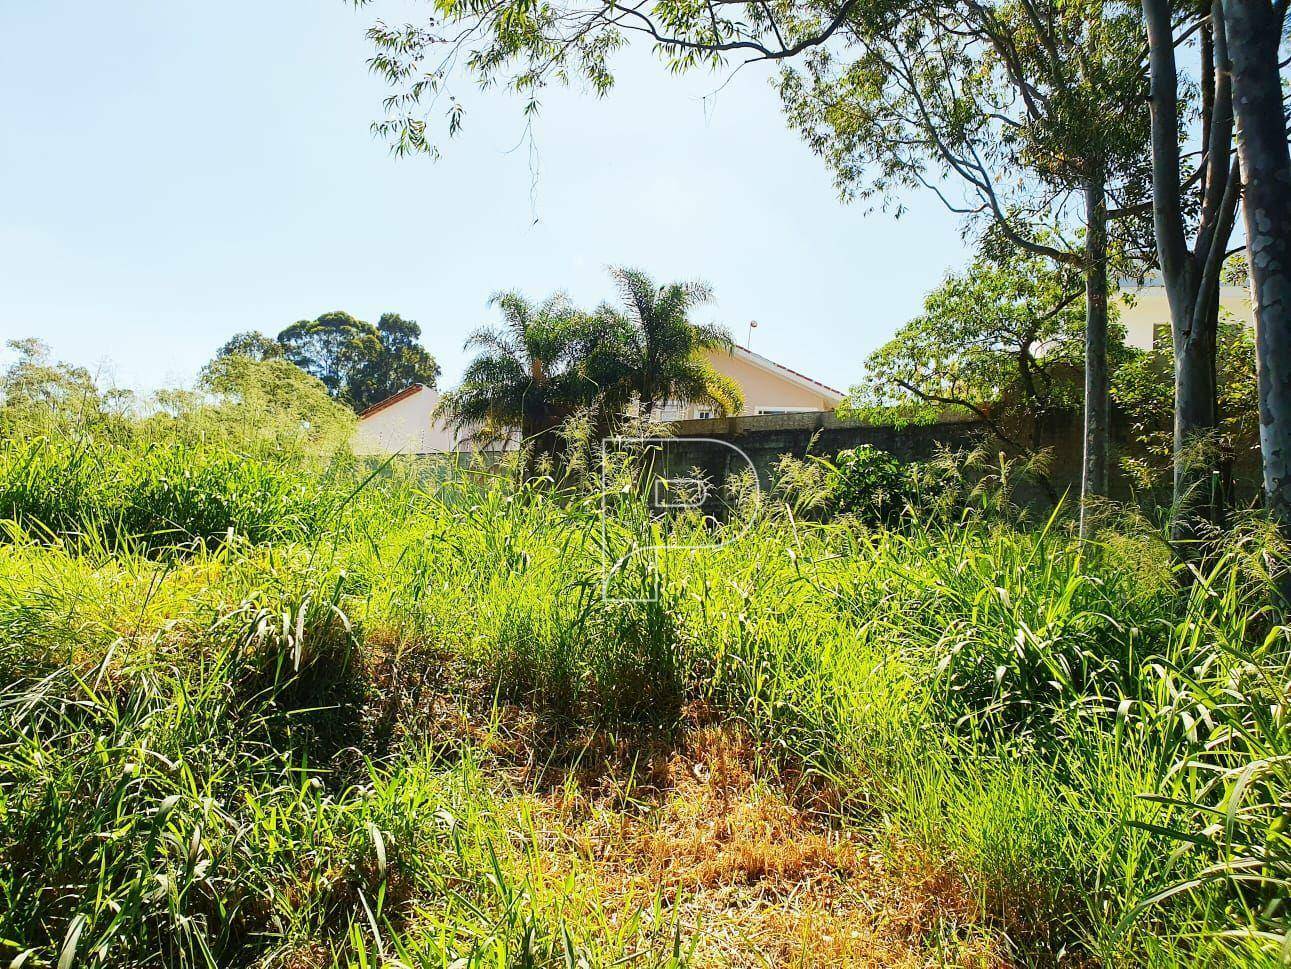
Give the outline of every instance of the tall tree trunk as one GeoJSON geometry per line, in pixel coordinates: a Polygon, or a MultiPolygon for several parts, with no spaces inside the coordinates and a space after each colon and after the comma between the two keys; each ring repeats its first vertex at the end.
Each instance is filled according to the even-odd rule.
{"type": "Polygon", "coordinates": [[[1229,176],[1232,119],[1226,36],[1219,0],[1212,4],[1211,22],[1202,30],[1203,139],[1208,146],[1196,251],[1190,251],[1185,238],[1183,184],[1180,169],[1177,69],[1172,4],[1167,0],[1142,0],[1149,50],[1153,209],[1156,247],[1170,311],[1175,383],[1173,454],[1174,515],[1171,536],[1180,552],[1190,558],[1196,549],[1201,522],[1223,523],[1223,502],[1218,484],[1215,438],[1218,418],[1215,361],[1218,321],[1218,272],[1231,230],[1238,178],[1229,176]]]}
{"type": "Polygon", "coordinates": [[[1218,324],[1218,303],[1201,308],[1200,326],[1189,325],[1185,331],[1172,326],[1175,379],[1173,454],[1175,516],[1172,525],[1172,537],[1187,558],[1203,534],[1198,528],[1205,522],[1219,524],[1222,519],[1222,501],[1217,478],[1218,450],[1215,438],[1218,422],[1215,356],[1218,324]]]}
{"type": "Polygon", "coordinates": [[[1086,295],[1084,448],[1082,468],[1080,531],[1082,536],[1087,535],[1087,511],[1091,499],[1107,496],[1108,480],[1110,405],[1107,354],[1108,315],[1107,250],[1107,207],[1103,170],[1097,166],[1084,185],[1086,213],[1085,266],[1086,295]]]}
{"type": "MultiPolygon", "coordinates": [[[[1244,188],[1243,211],[1255,313],[1261,448],[1264,466],[1264,486],[1268,510],[1285,540],[1291,543],[1291,163],[1278,66],[1278,45],[1282,30],[1279,16],[1267,0],[1223,0],[1232,70],[1238,151],[1244,188]]],[[[1283,568],[1279,584],[1284,606],[1291,601],[1291,570],[1283,568]]]]}

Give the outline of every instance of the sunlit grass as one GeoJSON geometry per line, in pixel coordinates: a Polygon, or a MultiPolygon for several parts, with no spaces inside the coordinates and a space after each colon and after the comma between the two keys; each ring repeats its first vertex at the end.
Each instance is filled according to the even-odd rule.
{"type": "Polygon", "coordinates": [[[1183,583],[1160,541],[1125,526],[1083,544],[1056,518],[1022,528],[994,508],[961,515],[941,506],[884,528],[804,522],[773,500],[756,501],[726,526],[652,521],[628,498],[603,523],[596,492],[515,487],[507,476],[385,467],[157,441],[140,449],[50,440],[0,445],[0,815],[0,959],[27,965],[627,965],[740,964],[762,950],[789,965],[843,958],[901,965],[1097,962],[1110,966],[1272,963],[1285,943],[1291,880],[1287,637],[1270,617],[1260,543],[1238,536],[1195,582],[1183,583]],[[672,547],[627,559],[605,588],[604,567],[637,545],[672,547]],[[802,909],[803,892],[836,907],[802,909]]]}

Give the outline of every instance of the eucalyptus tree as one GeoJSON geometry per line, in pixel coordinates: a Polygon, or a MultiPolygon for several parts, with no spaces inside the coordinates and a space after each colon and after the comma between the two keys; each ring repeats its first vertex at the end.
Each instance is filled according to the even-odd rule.
{"type": "MultiPolygon", "coordinates": [[[[384,313],[376,326],[342,311],[332,311],[312,320],[299,321],[280,332],[276,340],[280,356],[321,380],[334,398],[345,401],[358,412],[413,383],[435,386],[441,369],[435,359],[419,342],[421,333],[419,325],[394,313],[384,313]]],[[[234,337],[217,353],[217,357],[242,354],[266,360],[274,356],[270,343],[261,333],[243,333],[234,337]]]]}
{"type": "Polygon", "coordinates": [[[235,356],[243,357],[258,361],[277,359],[284,356],[285,348],[278,340],[257,330],[237,332],[217,350],[214,359],[218,360],[235,356]]]}
{"type": "MultiPolygon", "coordinates": [[[[1278,50],[1286,25],[1287,7],[1285,0],[1223,0],[1223,15],[1231,67],[1238,154],[1243,185],[1243,217],[1255,312],[1260,431],[1267,505],[1285,540],[1291,544],[1291,157],[1278,50]]],[[[1291,569],[1284,569],[1281,582],[1284,598],[1291,602],[1291,569]]]]}
{"type": "Polygon", "coordinates": [[[371,325],[343,311],[338,310],[322,314],[314,320],[300,320],[283,329],[276,339],[283,346],[285,359],[321,380],[334,398],[351,401],[351,377],[365,362],[380,352],[380,340],[371,325]]]}
{"type": "Polygon", "coordinates": [[[761,60],[786,65],[782,89],[789,115],[830,162],[848,192],[857,183],[890,197],[911,183],[932,188],[954,210],[975,216],[1020,248],[1081,268],[1086,278],[1087,358],[1085,494],[1106,493],[1108,405],[1106,360],[1108,219],[1132,209],[1144,181],[1139,163],[1147,135],[1138,23],[1130,5],[1103,0],[1009,0],[1000,3],[942,0],[787,0],[775,3],[718,0],[558,0],[538,5],[519,0],[431,0],[432,21],[395,28],[379,22],[369,33],[377,49],[371,67],[396,87],[378,129],[399,153],[437,150],[436,117],[442,109],[449,134],[461,129],[464,108],[448,85],[459,62],[483,85],[501,84],[526,97],[531,112],[545,83],[584,80],[600,95],[613,87],[612,54],[635,36],[651,42],[670,69],[679,70],[761,60]],[[967,189],[967,205],[946,194],[947,181],[967,189]]]}
{"type": "Polygon", "coordinates": [[[1234,134],[1233,89],[1227,29],[1221,3],[1174,2],[1170,0],[1141,0],[1149,50],[1153,215],[1157,256],[1170,309],[1174,375],[1173,464],[1175,505],[1174,538],[1182,543],[1193,537],[1198,517],[1220,525],[1224,512],[1216,435],[1220,424],[1216,364],[1221,276],[1241,191],[1241,176],[1233,148],[1234,134]],[[1176,52],[1190,36],[1196,36],[1200,70],[1197,84],[1180,84],[1181,68],[1176,52]],[[1191,173],[1185,173],[1182,146],[1191,139],[1199,145],[1200,158],[1191,173]],[[1180,103],[1197,122],[1192,127],[1181,120],[1180,103]]]}
{"type": "Polygon", "coordinates": [[[1083,509],[1090,497],[1107,494],[1109,464],[1108,275],[1113,255],[1133,234],[1123,231],[1120,242],[1109,241],[1109,224],[1141,214],[1147,173],[1141,159],[1147,136],[1136,11],[1126,4],[1089,0],[1010,0],[1004,3],[930,2],[879,4],[848,23],[843,45],[823,45],[783,73],[781,92],[790,118],[833,171],[843,196],[892,201],[901,190],[922,187],[934,192],[948,208],[981,225],[986,238],[1082,272],[1085,292],[1083,509]]]}
{"type": "Polygon", "coordinates": [[[421,328],[417,322],[403,318],[400,314],[389,312],[382,314],[375,326],[378,343],[374,353],[362,360],[352,378],[351,386],[352,402],[356,410],[361,410],[413,384],[436,387],[440,374],[440,366],[434,357],[421,343],[421,328]]]}

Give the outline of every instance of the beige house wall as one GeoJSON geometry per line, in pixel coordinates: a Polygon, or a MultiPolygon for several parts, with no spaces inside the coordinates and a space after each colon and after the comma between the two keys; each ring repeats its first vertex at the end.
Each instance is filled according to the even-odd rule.
{"type": "MultiPolygon", "coordinates": [[[[738,346],[734,352],[708,351],[709,361],[717,371],[735,380],[743,390],[746,405],[739,416],[754,416],[766,413],[833,410],[844,399],[842,394],[738,346]]],[[[711,406],[703,405],[670,406],[661,413],[665,420],[688,420],[714,416],[711,406]]]]}
{"type": "MultiPolygon", "coordinates": [[[[1130,346],[1145,350],[1153,348],[1155,335],[1162,327],[1169,347],[1169,335],[1170,312],[1164,287],[1159,284],[1125,288],[1120,292],[1132,294],[1134,305],[1130,306],[1122,296],[1118,301],[1120,321],[1126,327],[1126,342],[1130,346]]],[[[1220,294],[1221,320],[1225,311],[1236,319],[1253,326],[1253,317],[1249,288],[1241,286],[1221,286],[1220,294]]]]}

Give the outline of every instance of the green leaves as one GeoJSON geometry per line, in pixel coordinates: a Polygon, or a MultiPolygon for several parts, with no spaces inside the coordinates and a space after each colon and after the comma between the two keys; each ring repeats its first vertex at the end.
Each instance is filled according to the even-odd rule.
{"type": "Polygon", "coordinates": [[[989,421],[1003,442],[1025,452],[1041,419],[1052,413],[1079,404],[1079,376],[1083,371],[1083,283],[1076,271],[1038,256],[1009,253],[1004,259],[981,256],[962,272],[949,275],[925,300],[923,314],[903,326],[892,339],[866,361],[867,381],[851,392],[848,407],[886,421],[891,411],[906,419],[930,421],[966,413],[989,421]]]}
{"type": "MultiPolygon", "coordinates": [[[[1219,419],[1218,440],[1197,442],[1201,448],[1217,448],[1230,460],[1258,450],[1258,410],[1254,337],[1253,332],[1245,323],[1230,319],[1220,321],[1216,351],[1216,384],[1219,419]]],[[[1173,448],[1174,388],[1173,350],[1168,339],[1154,341],[1153,349],[1134,354],[1118,372],[1112,386],[1114,398],[1131,423],[1135,434],[1153,457],[1169,458],[1173,448]]]]}
{"type": "Polygon", "coordinates": [[[646,415],[664,404],[712,403],[722,414],[738,413],[743,406],[742,392],[736,384],[716,373],[704,357],[704,351],[718,349],[729,351],[735,344],[728,330],[718,325],[692,323],[690,311],[711,302],[712,290],[704,283],[695,281],[657,286],[648,275],[637,269],[617,267],[610,271],[619,289],[632,327],[628,334],[627,356],[623,378],[646,415]]]}
{"type": "Polygon", "coordinates": [[[549,440],[556,427],[581,410],[588,411],[601,431],[620,421],[635,401],[646,414],[664,403],[712,402],[721,413],[735,413],[743,407],[742,393],[735,382],[718,373],[703,356],[706,350],[732,347],[732,339],[724,327],[691,322],[689,312],[712,299],[708,287],[698,281],[657,286],[644,272],[631,269],[612,269],[626,312],[604,304],[589,312],[576,308],[563,293],[536,305],[518,292],[501,293],[492,298],[505,320],[503,328],[483,328],[472,334],[467,343],[483,351],[468,365],[462,384],[443,398],[442,413],[461,428],[518,428],[526,440],[545,434],[549,440]]]}
{"type": "Polygon", "coordinates": [[[829,504],[832,513],[850,515],[869,524],[892,523],[905,508],[912,489],[904,465],[888,453],[866,444],[839,453],[832,464],[833,473],[830,490],[829,504]]]}
{"type": "Polygon", "coordinates": [[[415,383],[435,387],[440,370],[436,361],[420,344],[420,326],[396,313],[384,313],[376,326],[341,311],[333,311],[312,320],[302,320],[284,329],[276,338],[286,359],[323,382],[329,393],[360,411],[415,383]]]}

